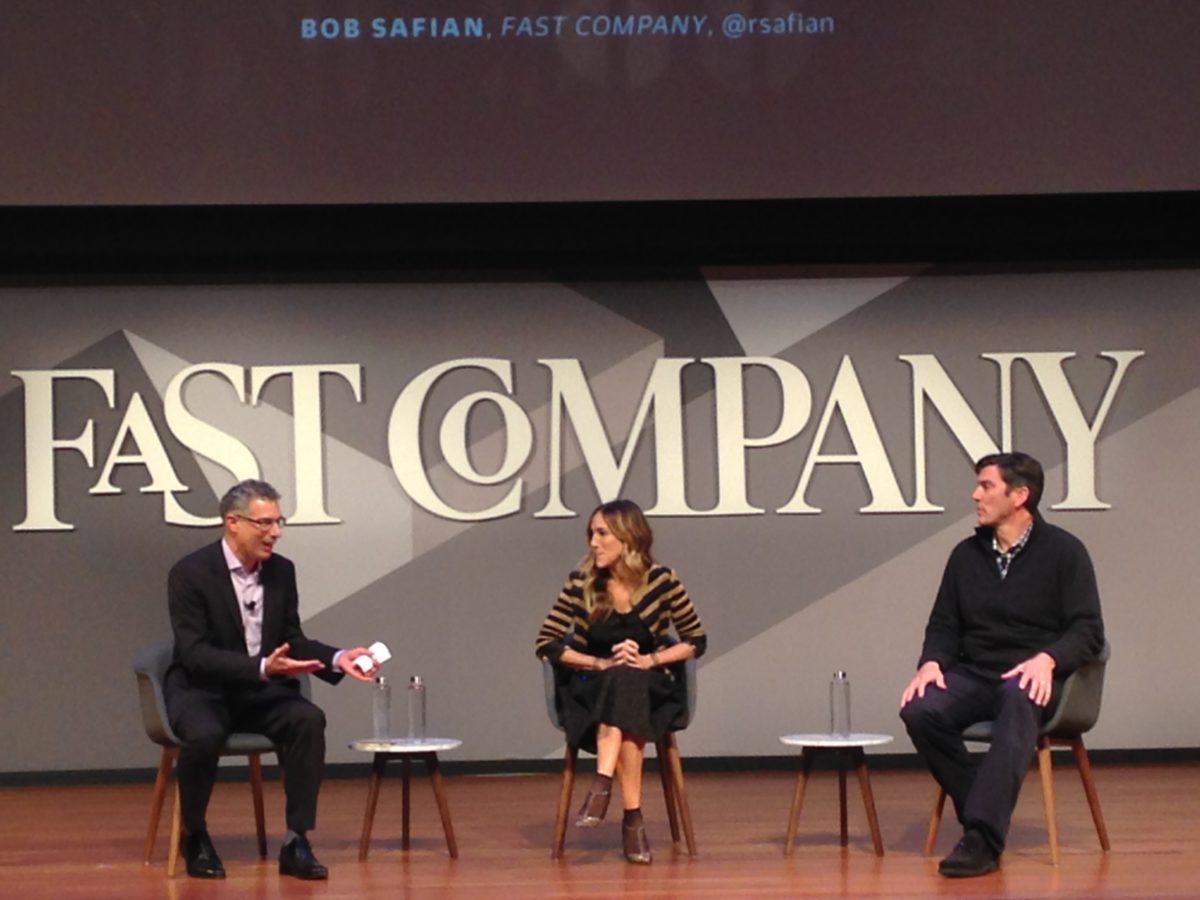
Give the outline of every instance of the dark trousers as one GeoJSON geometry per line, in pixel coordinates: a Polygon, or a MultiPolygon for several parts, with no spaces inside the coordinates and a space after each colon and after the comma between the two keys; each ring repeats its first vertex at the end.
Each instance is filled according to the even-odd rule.
{"type": "Polygon", "coordinates": [[[188,687],[183,671],[175,670],[168,677],[164,690],[171,727],[182,742],[177,764],[183,830],[190,833],[206,830],[205,813],[217,775],[219,752],[229,734],[238,731],[264,734],[283,750],[284,783],[286,798],[286,824],[290,830],[302,833],[315,827],[317,799],[325,758],[325,717],[321,709],[302,696],[295,681],[275,680],[256,686],[235,688],[219,692],[188,687]]]}
{"type": "MultiPolygon", "coordinates": [[[[1017,797],[1033,756],[1044,713],[1018,686],[1019,678],[1000,679],[999,675],[964,664],[945,673],[946,690],[929,684],[923,698],[914,698],[900,712],[910,738],[934,776],[953,801],[957,816],[964,829],[977,828],[997,853],[1003,851],[1017,797]],[[982,758],[967,752],[961,731],[979,721],[993,721],[992,742],[982,758]]],[[[1052,696],[1057,697],[1061,686],[1057,681],[1052,696]]]]}

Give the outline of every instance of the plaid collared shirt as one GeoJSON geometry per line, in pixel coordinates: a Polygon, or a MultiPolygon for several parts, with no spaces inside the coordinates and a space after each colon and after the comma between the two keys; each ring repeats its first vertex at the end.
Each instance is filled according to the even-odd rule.
{"type": "Polygon", "coordinates": [[[1001,549],[994,533],[992,547],[995,554],[999,573],[1002,580],[1006,577],[1012,560],[1025,546],[1033,527],[1032,520],[1018,539],[1005,551],[1001,549]]]}

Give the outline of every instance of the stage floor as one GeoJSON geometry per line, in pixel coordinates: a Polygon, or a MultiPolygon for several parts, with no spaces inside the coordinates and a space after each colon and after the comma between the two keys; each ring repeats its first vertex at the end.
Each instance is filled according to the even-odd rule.
{"type": "MultiPolygon", "coordinates": [[[[671,845],[658,776],[647,777],[645,811],[655,862],[646,868],[627,865],[620,854],[619,810],[597,831],[568,830],[565,860],[551,861],[549,851],[559,781],[555,775],[447,777],[445,781],[460,858],[449,859],[431,788],[420,766],[414,766],[411,850],[400,850],[401,794],[398,765],[383,786],[368,860],[356,859],[367,791],[366,779],[329,780],[322,789],[319,827],[312,835],[314,848],[331,873],[327,883],[305,883],[278,876],[275,860],[282,831],[282,789],[276,779],[266,785],[269,860],[257,859],[248,783],[219,783],[209,810],[210,830],[229,874],[224,882],[206,882],[165,875],[170,801],[164,811],[153,864],[143,867],[141,856],[151,788],[146,785],[0,788],[0,897],[104,898],[311,897],[352,900],[368,898],[687,897],[1200,897],[1200,832],[1195,811],[1200,792],[1200,765],[1100,766],[1095,773],[1113,850],[1102,854],[1075,770],[1066,764],[1055,770],[1062,863],[1050,865],[1036,771],[1026,781],[1000,872],[978,879],[949,881],[936,875],[936,859],[920,855],[934,793],[930,777],[917,771],[873,771],[872,780],[886,856],[875,857],[854,774],[848,779],[850,846],[839,847],[836,773],[815,771],[807,792],[792,857],[782,853],[795,775],[789,772],[688,774],[688,788],[699,853],[695,859],[671,845]]],[[[946,853],[958,837],[949,809],[939,840],[939,855],[946,853]]],[[[589,776],[579,777],[573,807],[580,803],[589,776]]]]}

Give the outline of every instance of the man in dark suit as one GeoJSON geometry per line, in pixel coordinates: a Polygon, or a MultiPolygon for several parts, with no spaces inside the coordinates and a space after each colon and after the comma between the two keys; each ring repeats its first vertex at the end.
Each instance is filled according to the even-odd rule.
{"type": "Polygon", "coordinates": [[[279,859],[280,873],[307,879],[326,879],[328,870],[316,860],[306,834],[314,825],[325,751],[323,711],[302,696],[296,676],[307,672],[335,684],[347,673],[362,681],[371,681],[376,667],[365,647],[340,650],[304,636],[299,618],[294,564],[272,552],[283,528],[278,492],[266,482],[250,480],[234,485],[222,499],[223,539],[187,555],[172,568],[168,578],[169,611],[175,641],[174,660],[165,678],[165,697],[170,723],[182,743],[177,767],[183,828],[182,850],[190,877],[221,878],[226,873],[206,830],[205,812],[216,777],[219,751],[229,733],[240,730],[265,734],[283,749],[287,832],[279,859]],[[354,663],[361,657],[372,663],[365,671],[354,663]]]}

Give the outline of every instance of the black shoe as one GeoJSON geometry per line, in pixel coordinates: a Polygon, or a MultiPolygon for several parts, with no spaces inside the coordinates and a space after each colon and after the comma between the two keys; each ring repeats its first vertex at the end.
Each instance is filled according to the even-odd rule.
{"type": "Polygon", "coordinates": [[[998,855],[985,839],[982,833],[975,829],[968,829],[951,853],[939,863],[939,874],[946,877],[975,877],[995,871],[998,867],[998,855]]]}
{"type": "Polygon", "coordinates": [[[212,843],[207,831],[200,831],[194,834],[183,834],[180,840],[180,850],[185,859],[187,873],[190,877],[215,879],[224,878],[226,874],[222,863],[212,843]]]}
{"type": "Polygon", "coordinates": [[[281,875],[288,875],[307,880],[323,880],[328,878],[328,869],[316,859],[307,838],[300,835],[288,844],[281,848],[279,859],[279,871],[281,875]]]}

